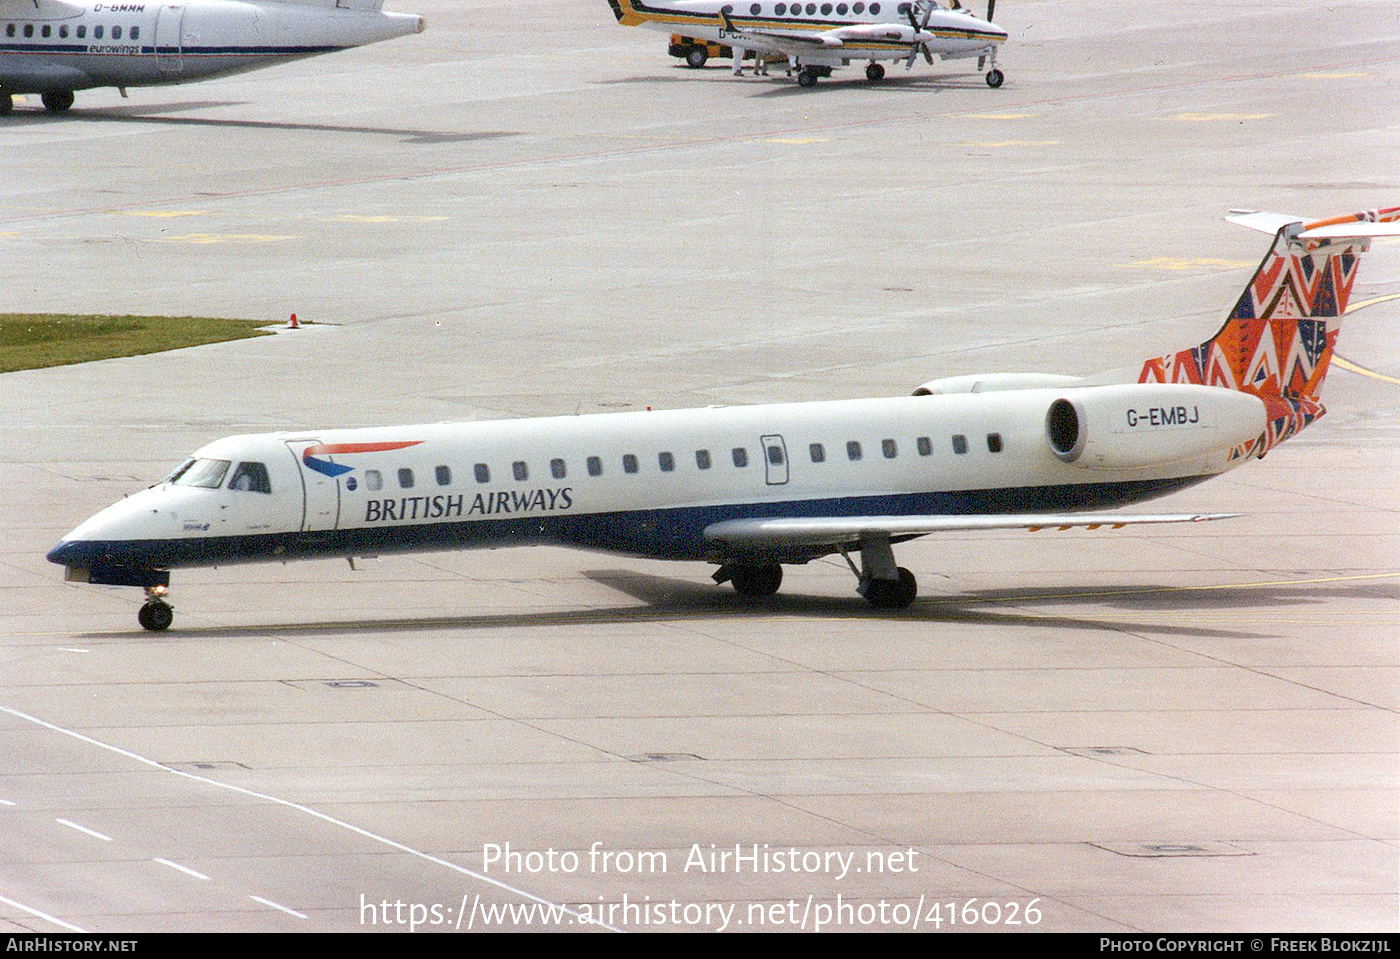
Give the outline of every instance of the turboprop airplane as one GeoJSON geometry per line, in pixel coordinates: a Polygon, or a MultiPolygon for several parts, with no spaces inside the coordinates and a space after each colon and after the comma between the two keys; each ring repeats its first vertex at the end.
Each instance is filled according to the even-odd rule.
{"type": "Polygon", "coordinates": [[[1320,393],[1359,262],[1372,236],[1400,235],[1400,207],[1310,222],[1272,214],[1240,213],[1230,220],[1275,234],[1271,248],[1218,333],[1204,343],[1095,377],[1008,373],[935,379],[906,397],[360,429],[331,429],[235,436],[202,447],[160,483],[112,505],[72,530],[48,555],[70,581],[142,587],[148,596],[138,620],[148,630],[166,629],[174,616],[165,595],[173,568],[323,557],[353,558],[392,552],[550,544],[717,565],[714,579],[750,596],[778,590],[784,567],[839,552],[855,572],[859,592],[877,608],[903,608],[916,599],[916,578],[894,562],[893,545],[928,533],[982,529],[1097,527],[1219,519],[1233,514],[1124,514],[1105,511],[1180,490],[1260,457],[1323,414],[1320,393]]]}
{"type": "Polygon", "coordinates": [[[64,112],[74,104],[74,91],[103,86],[128,87],[174,84],[250,70],[424,31],[423,17],[380,11],[382,0],[190,0],[174,4],[156,2],[74,3],[67,0],[0,0],[0,117],[11,114],[14,95],[38,93],[49,112],[64,112]]]}
{"type": "Polygon", "coordinates": [[[798,83],[807,88],[853,60],[867,60],[866,77],[875,83],[886,75],[881,60],[904,61],[908,70],[920,54],[931,65],[935,54],[942,59],[978,58],[978,69],[991,65],[984,78],[990,87],[1000,87],[1005,77],[995,65],[998,46],[1007,39],[1008,32],[991,22],[995,0],[989,0],[986,20],[955,4],[949,9],[932,0],[878,0],[850,2],[776,2],[769,0],[747,3],[737,0],[608,0],[618,21],[626,26],[640,26],[731,46],[740,59],[744,50],[787,58],[797,72],[798,83]]]}

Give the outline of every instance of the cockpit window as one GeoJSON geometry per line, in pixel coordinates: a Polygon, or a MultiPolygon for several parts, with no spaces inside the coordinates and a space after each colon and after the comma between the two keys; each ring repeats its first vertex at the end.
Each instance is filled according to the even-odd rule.
{"type": "Polygon", "coordinates": [[[270,482],[267,470],[264,464],[260,462],[241,462],[234,471],[233,476],[228,485],[230,490],[249,491],[271,494],[270,482]]]}
{"type": "Polygon", "coordinates": [[[230,466],[230,461],[211,459],[192,459],[171,474],[167,481],[176,485],[206,488],[219,488],[230,466]]]}

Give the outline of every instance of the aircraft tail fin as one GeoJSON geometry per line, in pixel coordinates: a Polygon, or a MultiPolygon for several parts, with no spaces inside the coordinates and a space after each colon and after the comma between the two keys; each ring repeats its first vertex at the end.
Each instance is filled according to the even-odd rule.
{"type": "Polygon", "coordinates": [[[634,6],[631,0],[608,0],[617,21],[623,25],[634,26],[645,22],[648,18],[642,15],[634,6]]]}
{"type": "Polygon", "coordinates": [[[1269,413],[1268,429],[1262,439],[1240,451],[1241,455],[1260,455],[1301,430],[1325,412],[1319,396],[1356,275],[1359,255],[1368,249],[1372,237],[1400,235],[1400,206],[1308,222],[1278,214],[1237,211],[1227,218],[1231,222],[1274,234],[1274,242],[1217,334],[1198,346],[1144,361],[1137,382],[1190,383],[1220,387],[1250,393],[1264,401],[1269,413]]]}

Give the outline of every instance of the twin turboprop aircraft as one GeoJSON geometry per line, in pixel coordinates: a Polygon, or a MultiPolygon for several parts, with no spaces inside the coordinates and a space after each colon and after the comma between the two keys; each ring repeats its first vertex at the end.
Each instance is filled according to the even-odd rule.
{"type": "Polygon", "coordinates": [[[618,21],[626,26],[639,26],[729,45],[740,60],[745,50],[786,58],[796,71],[799,84],[807,88],[853,60],[867,60],[866,77],[874,83],[886,75],[880,60],[904,61],[908,70],[920,54],[931,65],[935,54],[942,59],[978,58],[978,69],[991,65],[984,78],[990,87],[1000,87],[1005,76],[995,67],[997,47],[1008,38],[1007,32],[992,22],[995,0],[989,0],[987,19],[981,19],[956,4],[946,9],[933,0],[873,0],[802,2],[776,0],[608,0],[618,21]]]}
{"type": "Polygon", "coordinates": [[[860,593],[875,607],[903,608],[916,598],[915,576],[895,563],[892,545],[921,535],[952,530],[1110,526],[1223,518],[1225,514],[1122,514],[1102,511],[1178,491],[1259,457],[1322,415],[1320,393],[1362,254],[1373,236],[1400,235],[1400,207],[1311,222],[1270,214],[1236,214],[1230,220],[1274,234],[1273,245],[1218,333],[1202,344],[1091,378],[1037,374],[962,376],[926,382],[912,397],[235,436],[207,444],[163,481],[106,509],[71,531],[48,555],[75,582],[143,587],[148,595],[138,619],[146,629],[167,629],[174,615],[164,595],[174,568],[411,551],[551,544],[718,565],[714,578],[749,596],[776,592],[786,566],[839,552],[855,572],[860,593]]]}
{"type": "Polygon", "coordinates": [[[174,84],[251,70],[423,31],[425,24],[420,16],[380,12],[382,0],[188,0],[177,3],[147,2],[75,3],[64,0],[0,0],[0,117],[12,113],[14,95],[38,93],[49,112],[64,112],[74,104],[74,91],[104,86],[127,87],[174,84]]]}

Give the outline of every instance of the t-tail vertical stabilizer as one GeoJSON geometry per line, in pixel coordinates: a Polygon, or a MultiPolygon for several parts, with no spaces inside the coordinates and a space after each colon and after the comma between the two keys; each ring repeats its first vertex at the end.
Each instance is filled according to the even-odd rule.
{"type": "Polygon", "coordinates": [[[1240,456],[1261,455],[1310,424],[1325,412],[1319,397],[1356,275],[1359,255],[1368,249],[1372,237],[1400,235],[1400,206],[1308,222],[1280,214],[1236,211],[1227,220],[1275,235],[1274,242],[1217,334],[1199,346],[1144,361],[1137,381],[1144,383],[1191,383],[1231,389],[1260,397],[1269,412],[1266,434],[1235,452],[1240,456]]]}

